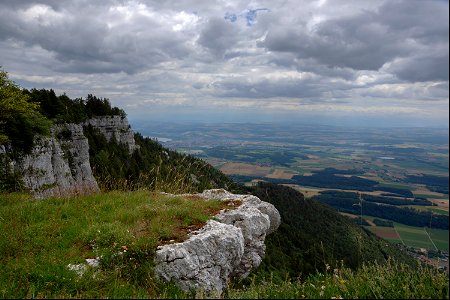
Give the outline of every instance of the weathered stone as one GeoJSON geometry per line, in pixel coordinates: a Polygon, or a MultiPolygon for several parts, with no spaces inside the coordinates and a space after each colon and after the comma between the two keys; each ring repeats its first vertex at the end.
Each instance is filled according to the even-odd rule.
{"type": "Polygon", "coordinates": [[[185,242],[160,247],[157,251],[155,260],[156,264],[155,271],[160,277],[166,280],[175,282],[178,286],[184,290],[197,289],[203,289],[207,291],[222,291],[230,278],[237,264],[239,263],[244,252],[244,240],[241,230],[233,226],[210,220],[201,230],[197,231],[185,242]]]}
{"type": "MultiPolygon", "coordinates": [[[[31,153],[11,162],[11,167],[21,174],[25,186],[38,198],[53,196],[63,196],[83,194],[88,194],[99,191],[99,187],[93,175],[89,160],[89,146],[88,141],[83,132],[83,126],[90,125],[97,129],[110,141],[113,137],[119,142],[127,145],[130,153],[137,149],[134,138],[134,134],[129,125],[127,119],[120,116],[104,116],[91,119],[81,124],[68,124],[56,125],[52,127],[52,133],[50,137],[41,137],[37,139],[31,153]]],[[[9,152],[7,148],[1,145],[0,154],[9,152]]]]}
{"type": "MultiPolygon", "coordinates": [[[[160,246],[156,252],[156,274],[166,280],[175,282],[181,288],[185,290],[201,288],[209,292],[214,291],[220,294],[228,281],[234,277],[244,278],[255,268],[259,266],[265,254],[265,246],[264,242],[266,235],[277,229],[280,223],[280,215],[272,204],[264,202],[252,195],[238,195],[230,193],[222,189],[208,190],[194,196],[210,200],[214,199],[225,201],[230,200],[243,202],[240,206],[234,209],[224,210],[214,217],[215,221],[210,221],[200,231],[191,233],[190,237],[185,242],[160,246]],[[230,232],[233,236],[237,231],[242,238],[239,243],[224,243],[223,239],[231,242],[230,232]],[[232,255],[228,253],[236,253],[240,255],[232,255]]],[[[192,196],[187,193],[179,196],[192,196]]]]}
{"type": "Polygon", "coordinates": [[[82,126],[76,124],[54,125],[51,137],[38,139],[30,154],[26,155],[15,163],[15,169],[22,173],[23,182],[28,189],[38,198],[53,196],[61,196],[79,194],[87,194],[99,191],[98,185],[92,173],[89,160],[89,147],[87,139],[84,135],[82,126]],[[58,137],[63,130],[67,135],[64,137],[58,137]]]}
{"type": "Polygon", "coordinates": [[[139,148],[135,143],[134,134],[130,127],[127,119],[120,116],[97,116],[99,117],[92,118],[88,120],[84,123],[85,126],[90,125],[99,130],[106,138],[109,141],[114,137],[118,143],[122,143],[127,145],[130,153],[139,148]]]}

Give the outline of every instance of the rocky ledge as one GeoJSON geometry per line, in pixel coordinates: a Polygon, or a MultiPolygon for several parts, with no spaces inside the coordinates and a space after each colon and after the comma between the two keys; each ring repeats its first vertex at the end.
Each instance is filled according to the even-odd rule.
{"type": "MultiPolygon", "coordinates": [[[[158,247],[155,259],[155,273],[162,279],[173,282],[182,289],[187,291],[193,289],[197,290],[203,289],[207,292],[216,292],[221,294],[231,278],[245,278],[255,268],[259,266],[265,254],[265,237],[277,229],[281,221],[279,213],[273,205],[262,201],[254,195],[239,195],[230,193],[222,189],[207,190],[194,196],[208,200],[241,201],[241,205],[234,209],[223,210],[205,225],[202,229],[192,232],[186,241],[179,243],[171,244],[158,247]]],[[[184,196],[192,196],[194,195],[180,195],[184,196]]]]}

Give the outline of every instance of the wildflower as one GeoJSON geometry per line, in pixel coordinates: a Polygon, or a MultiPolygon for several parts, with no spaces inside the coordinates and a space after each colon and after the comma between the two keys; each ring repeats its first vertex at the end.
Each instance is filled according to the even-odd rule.
{"type": "Polygon", "coordinates": [[[321,297],[324,295],[324,291],[325,287],[323,284],[321,287],[321,290],[319,294],[321,297]]]}

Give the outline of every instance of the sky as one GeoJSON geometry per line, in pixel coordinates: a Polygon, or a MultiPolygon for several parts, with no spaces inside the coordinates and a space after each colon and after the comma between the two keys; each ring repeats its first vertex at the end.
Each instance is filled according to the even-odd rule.
{"type": "Polygon", "coordinates": [[[85,97],[89,94],[110,99],[111,103],[124,109],[131,122],[148,121],[255,122],[290,122],[368,126],[416,126],[449,127],[449,1],[417,0],[366,1],[320,0],[316,1],[290,0],[275,1],[203,0],[168,1],[160,0],[101,0],[0,0],[0,65],[16,83],[25,88],[53,88],[57,94],[66,93],[70,98],[85,97]]]}

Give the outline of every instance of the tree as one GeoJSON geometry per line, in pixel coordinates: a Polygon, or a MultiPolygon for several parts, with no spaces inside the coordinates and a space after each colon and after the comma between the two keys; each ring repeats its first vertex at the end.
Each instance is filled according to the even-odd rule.
{"type": "Polygon", "coordinates": [[[13,147],[26,152],[31,149],[33,142],[34,134],[49,134],[50,131],[51,121],[44,117],[39,111],[39,103],[33,103],[28,95],[24,93],[16,83],[9,79],[7,72],[0,69],[0,145],[10,143],[13,147]]]}

